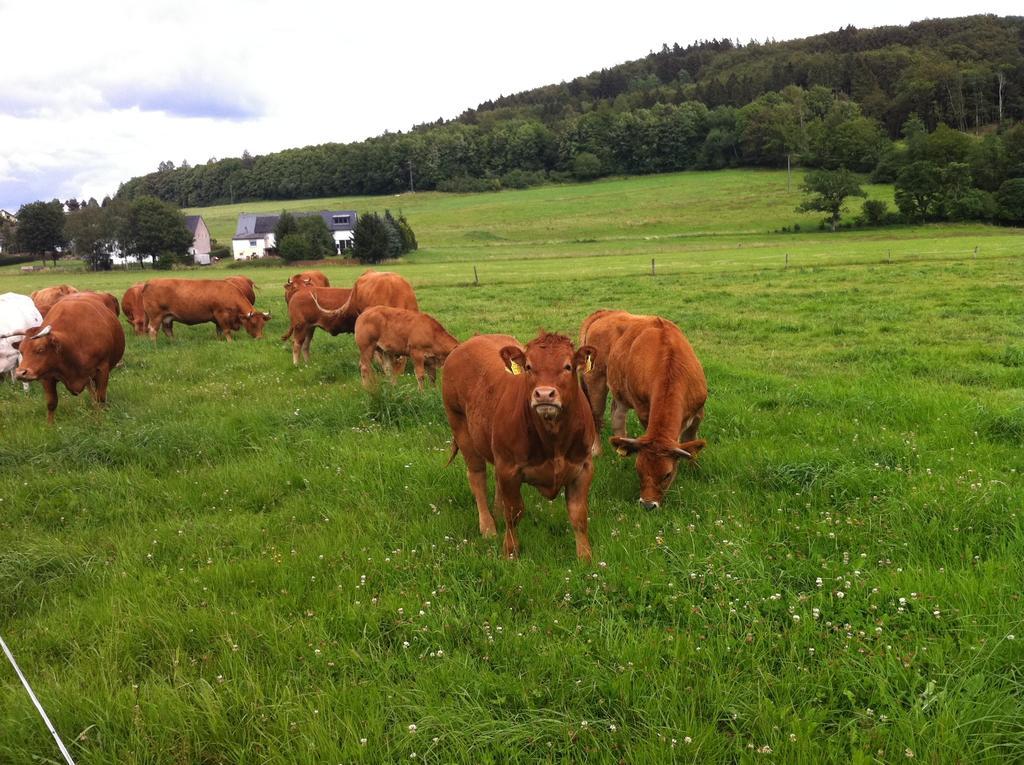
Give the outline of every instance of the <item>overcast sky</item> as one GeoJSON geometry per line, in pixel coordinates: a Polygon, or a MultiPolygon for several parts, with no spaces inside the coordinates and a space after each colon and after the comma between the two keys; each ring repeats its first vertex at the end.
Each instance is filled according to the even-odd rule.
{"type": "Polygon", "coordinates": [[[122,180],[155,170],[160,161],[203,163],[211,157],[239,156],[245,148],[255,154],[318,143],[355,141],[441,117],[449,118],[490,98],[562,80],[643,56],[665,43],[688,44],[699,39],[784,40],[833,30],[849,24],[866,27],[986,12],[1004,15],[1024,12],[1020,0],[984,3],[912,0],[805,5],[794,11],[779,3],[757,2],[700,3],[525,0],[508,5],[450,0],[357,4],[312,1],[223,3],[216,0],[138,0],[64,1],[0,0],[0,208],[14,210],[27,200],[112,195],[122,180]]]}

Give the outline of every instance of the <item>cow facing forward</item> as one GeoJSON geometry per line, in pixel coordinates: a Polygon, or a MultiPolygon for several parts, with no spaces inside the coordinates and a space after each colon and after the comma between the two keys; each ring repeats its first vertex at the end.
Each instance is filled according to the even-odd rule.
{"type": "Polygon", "coordinates": [[[638,316],[622,311],[598,311],[587,318],[581,328],[581,341],[597,348],[597,360],[585,376],[596,428],[600,431],[608,391],[613,400],[611,443],[621,455],[636,454],[636,469],[640,479],[640,502],[647,509],[658,508],[674,479],[681,459],[693,460],[706,443],[696,437],[704,415],[707,387],[704,372],[690,344],[676,324],[657,316],[638,316]],[[634,409],[646,432],[640,438],[629,438],[626,433],[626,421],[629,409],[634,409]]]}
{"type": "Polygon", "coordinates": [[[98,299],[84,296],[80,299],[67,298],[55,304],[45,318],[42,326],[27,331],[24,338],[15,345],[23,356],[14,376],[24,382],[39,381],[45,391],[47,406],[47,421],[52,424],[58,401],[56,383],[61,382],[72,395],[77,395],[89,385],[96,405],[105,403],[110,370],[122,359],[125,346],[124,332],[116,316],[98,299]]]}
{"type": "Polygon", "coordinates": [[[429,375],[432,382],[436,382],[436,369],[443,364],[458,342],[437,320],[427,314],[388,306],[374,306],[362,312],[355,323],[355,341],[360,350],[360,372],[364,387],[371,388],[376,384],[372,364],[373,356],[379,352],[394,384],[405,358],[412,358],[418,386],[421,391],[425,375],[429,375]]]}
{"type": "Polygon", "coordinates": [[[173,338],[172,323],[176,322],[193,325],[212,321],[228,341],[232,341],[231,333],[243,327],[254,338],[261,339],[264,325],[272,316],[268,313],[255,310],[250,302],[239,291],[236,287],[222,280],[152,279],[142,289],[143,309],[148,318],[150,338],[155,342],[158,330],[161,326],[168,337],[173,338]]]}
{"type": "Polygon", "coordinates": [[[444,408],[453,433],[452,458],[461,450],[467,467],[469,483],[477,505],[480,531],[485,536],[496,535],[496,526],[487,504],[487,463],[493,464],[496,488],[495,503],[505,514],[504,554],[514,558],[520,551],[515,528],[525,510],[520,490],[523,483],[534,485],[545,499],[553,500],[564,488],[568,513],[575,534],[577,557],[589,561],[592,555],[588,534],[588,494],[593,475],[592,453],[596,437],[591,411],[576,371],[594,355],[594,350],[586,345],[574,351],[571,341],[562,335],[542,333],[525,347],[508,335],[476,335],[453,349],[444,366],[442,386],[444,408]]]}
{"type": "Polygon", "coordinates": [[[286,303],[290,302],[291,298],[297,291],[311,287],[330,287],[329,279],[321,271],[309,270],[294,275],[288,279],[284,285],[285,299],[286,303]]]}

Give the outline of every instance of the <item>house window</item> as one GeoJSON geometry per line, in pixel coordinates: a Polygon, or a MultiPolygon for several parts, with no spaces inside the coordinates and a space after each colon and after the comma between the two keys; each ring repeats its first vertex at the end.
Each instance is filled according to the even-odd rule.
{"type": "Polygon", "coordinates": [[[334,215],[333,218],[333,223],[337,225],[344,225],[349,223],[349,216],[345,215],[334,215]]]}
{"type": "Polygon", "coordinates": [[[255,248],[257,245],[257,240],[250,240],[249,244],[250,246],[255,248]]]}

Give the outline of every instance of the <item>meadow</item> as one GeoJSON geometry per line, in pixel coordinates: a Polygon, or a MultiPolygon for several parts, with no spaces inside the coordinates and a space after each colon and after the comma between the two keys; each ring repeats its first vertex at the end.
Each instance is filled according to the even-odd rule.
{"type": "MultiPolygon", "coordinates": [[[[520,561],[501,560],[499,541],[481,538],[461,460],[446,468],[449,433],[437,390],[418,393],[412,375],[371,395],[361,389],[353,337],[316,334],[309,366],[292,367],[290,348],[276,340],[287,326],[281,284],[294,269],[248,268],[185,272],[194,276],[246,273],[259,284],[258,303],[275,314],[262,341],[217,342],[212,326],[177,327],[175,343],[129,337],[124,366],[112,375],[106,410],[62,391],[55,427],[46,427],[42,390],[0,384],[0,627],[78,763],[607,762],[999,762],[1024,760],[1024,488],[1024,328],[1019,313],[1024,274],[1020,231],[969,225],[775,235],[770,230],[816,219],[791,212],[800,197],[778,172],[662,176],[486,195],[419,195],[393,200],[311,200],[288,207],[402,208],[416,230],[422,249],[395,269],[412,281],[422,306],[460,338],[492,330],[530,339],[540,327],[575,335],[582,318],[600,306],[663,314],[681,325],[704,364],[710,390],[700,467],[681,471],[661,510],[641,510],[633,462],[604,450],[590,498],[593,565],[578,564],[562,498],[549,504],[527,486],[520,561]]],[[[0,762],[57,762],[60,757],[12,672],[0,669],[0,762]]],[[[26,292],[59,281],[119,293],[149,272],[29,274],[0,269],[0,291],[26,292]]],[[[204,210],[219,237],[239,207],[204,210]]],[[[331,284],[349,285],[361,268],[327,264],[331,284]]]]}

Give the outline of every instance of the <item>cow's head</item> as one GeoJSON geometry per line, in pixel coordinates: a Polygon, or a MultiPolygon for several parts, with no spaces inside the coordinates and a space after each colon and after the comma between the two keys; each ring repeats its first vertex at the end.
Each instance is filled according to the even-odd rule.
{"type": "Polygon", "coordinates": [[[241,322],[245,329],[254,339],[262,339],[264,326],[271,318],[271,313],[254,310],[251,310],[241,315],[241,322]]]}
{"type": "Polygon", "coordinates": [[[25,335],[21,340],[13,342],[12,346],[21,353],[21,360],[15,372],[16,379],[26,382],[36,380],[52,370],[59,360],[62,349],[61,343],[52,333],[52,326],[48,325],[41,328],[33,328],[25,331],[25,335]]]}
{"type": "Polygon", "coordinates": [[[693,461],[707,443],[702,439],[679,443],[668,442],[664,443],[643,437],[634,439],[622,436],[613,436],[609,441],[620,455],[636,454],[636,470],[640,479],[640,503],[647,509],[655,509],[659,507],[664,495],[671,485],[676,475],[680,460],[685,459],[693,461]]]}
{"type": "Polygon", "coordinates": [[[506,368],[511,374],[525,376],[532,411],[548,422],[557,421],[566,407],[577,400],[580,390],[577,371],[597,353],[592,346],[583,346],[576,351],[568,337],[543,332],[523,349],[513,345],[503,347],[500,352],[506,368]]]}

